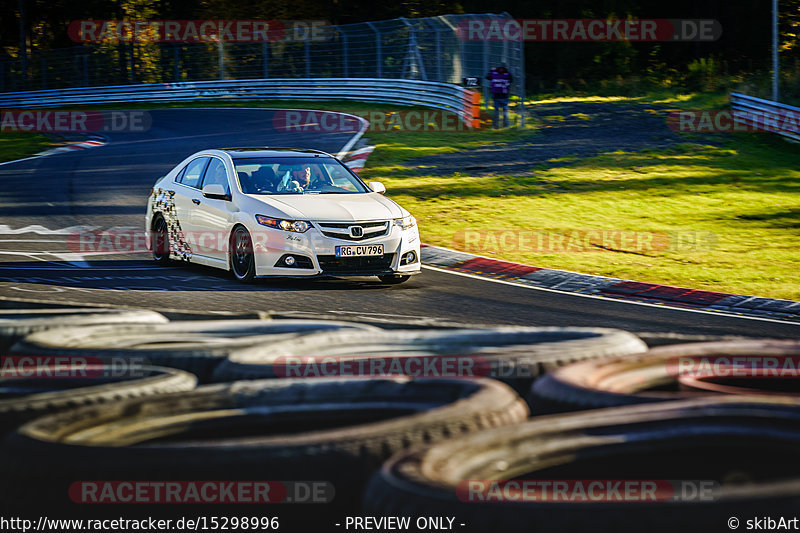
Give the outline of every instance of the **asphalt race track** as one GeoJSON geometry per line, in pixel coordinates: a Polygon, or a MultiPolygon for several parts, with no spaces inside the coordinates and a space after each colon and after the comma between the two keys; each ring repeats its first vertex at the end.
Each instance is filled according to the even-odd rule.
{"type": "Polygon", "coordinates": [[[81,226],[142,228],[147,194],[156,180],[187,155],[204,148],[242,146],[277,146],[311,148],[338,153],[353,134],[277,132],[272,127],[273,110],[223,109],[167,109],[151,111],[152,127],[144,133],[114,134],[103,147],[0,165],[0,296],[162,308],[245,312],[262,310],[339,313],[343,316],[366,315],[440,318],[474,324],[506,324],[540,326],[606,326],[638,331],[664,331],[800,338],[800,323],[725,315],[541,290],[425,268],[421,275],[400,286],[384,286],[375,277],[303,281],[269,280],[246,286],[235,282],[224,272],[195,265],[155,266],[146,254],[122,254],[82,257],[71,254],[61,229],[81,226]],[[14,231],[32,225],[43,226],[36,231],[14,231]]]}

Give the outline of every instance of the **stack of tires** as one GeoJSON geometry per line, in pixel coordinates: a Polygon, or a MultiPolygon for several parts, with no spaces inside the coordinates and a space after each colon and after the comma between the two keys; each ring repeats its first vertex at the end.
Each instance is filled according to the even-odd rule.
{"type": "Polygon", "coordinates": [[[430,530],[435,523],[462,531],[596,531],[720,529],[729,516],[788,511],[800,502],[800,474],[791,459],[800,439],[800,399],[788,381],[757,373],[745,376],[687,375],[682,364],[708,357],[800,357],[800,342],[747,340],[689,342],[684,338],[649,338],[652,349],[636,335],[620,330],[592,328],[483,327],[479,328],[379,327],[365,323],[310,319],[169,321],[156,312],[63,310],[0,312],[0,450],[9,460],[0,461],[0,508],[23,513],[60,512],[63,516],[180,515],[280,516],[284,531],[343,530],[348,516],[409,517],[407,530],[430,530]],[[248,498],[220,501],[209,511],[208,497],[160,499],[119,488],[257,481],[272,482],[268,507],[242,505],[248,498]],[[533,490],[559,483],[574,490],[579,483],[608,483],[614,480],[656,483],[658,498],[633,501],[603,497],[589,501],[547,497],[533,490]],[[664,496],[664,487],[699,480],[709,482],[713,498],[664,496]],[[55,377],[25,371],[38,363],[55,377]]]}

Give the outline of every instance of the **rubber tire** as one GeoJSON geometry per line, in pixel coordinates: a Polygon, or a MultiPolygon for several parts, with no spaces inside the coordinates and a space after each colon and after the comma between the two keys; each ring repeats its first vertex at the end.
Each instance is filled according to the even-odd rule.
{"type": "Polygon", "coordinates": [[[154,261],[160,265],[167,265],[171,262],[169,236],[168,227],[166,221],[161,214],[156,214],[152,223],[152,252],[154,261]],[[161,254],[157,253],[157,250],[161,247],[166,247],[166,254],[161,254]],[[163,224],[163,228],[159,229],[159,224],[163,224]]]}
{"type": "Polygon", "coordinates": [[[787,460],[800,443],[800,401],[724,398],[627,407],[536,418],[518,425],[497,428],[401,453],[389,460],[371,480],[365,492],[363,516],[411,516],[450,516],[468,532],[601,532],[640,531],[672,533],[678,531],[720,531],[731,517],[793,515],[800,495],[800,469],[795,461],[787,460]],[[723,480],[741,466],[748,468],[754,482],[728,485],[710,501],[618,502],[599,501],[566,503],[541,500],[540,491],[532,498],[515,501],[470,501],[469,480],[613,480],[713,479],[708,474],[718,468],[723,480]],[[690,473],[670,471],[671,465],[693,460],[690,473]],[[771,468],[768,473],[747,462],[756,455],[771,468]],[[626,461],[636,460],[635,466],[625,467],[626,461]]]}
{"type": "Polygon", "coordinates": [[[615,355],[643,353],[647,346],[632,334],[619,330],[596,328],[563,328],[497,327],[482,329],[364,331],[347,331],[321,332],[294,339],[249,347],[232,352],[215,370],[212,381],[287,377],[280,364],[286,362],[286,357],[297,356],[311,363],[323,361],[332,356],[345,356],[350,359],[389,358],[401,360],[407,357],[431,357],[451,354],[457,356],[473,356],[477,375],[496,377],[526,395],[531,382],[536,377],[560,365],[587,358],[615,355]],[[491,369],[478,366],[489,364],[491,369]]]}
{"type": "MultiPolygon", "coordinates": [[[[493,380],[410,380],[398,378],[373,380],[272,380],[205,386],[191,392],[117,402],[101,406],[90,406],[40,418],[25,425],[7,439],[7,454],[15,461],[0,461],[0,501],[12,506],[42,508],[66,505],[68,486],[76,480],[325,480],[334,484],[336,491],[335,506],[313,505],[313,513],[357,511],[365,483],[387,457],[410,447],[497,426],[521,422],[529,415],[523,400],[505,385],[493,380]],[[407,408],[415,405],[413,414],[382,420],[364,422],[347,417],[341,426],[319,430],[319,423],[337,413],[337,407],[330,404],[407,408]],[[290,414],[296,430],[290,433],[272,433],[268,422],[279,419],[281,409],[290,414]],[[237,419],[265,432],[239,437],[230,434],[237,419]],[[180,441],[180,434],[207,423],[203,437],[187,435],[188,442],[180,441]],[[205,419],[190,422],[175,415],[195,414],[205,419]],[[170,440],[148,442],[149,438],[173,434],[170,440]]],[[[308,506],[300,505],[303,513],[309,515],[308,506]]],[[[179,508],[163,504],[173,513],[179,508]]]]}
{"type": "Polygon", "coordinates": [[[47,308],[43,309],[0,309],[0,356],[5,354],[12,345],[20,339],[32,333],[60,327],[116,323],[146,323],[155,324],[168,322],[167,318],[157,312],[146,310],[106,308],[47,308]]]}
{"type": "Polygon", "coordinates": [[[412,277],[409,275],[381,275],[377,277],[385,284],[394,285],[403,283],[409,280],[412,277]]]}
{"type": "Polygon", "coordinates": [[[678,357],[725,355],[761,355],[800,356],[800,341],[780,340],[757,340],[677,344],[661,346],[653,349],[644,354],[634,356],[598,359],[580,362],[563,367],[537,381],[532,385],[529,395],[529,404],[535,414],[542,414],[685,399],[712,393],[696,390],[682,390],[678,383],[677,376],[670,373],[671,362],[678,357]]]}
{"type": "Polygon", "coordinates": [[[255,256],[252,250],[252,239],[247,229],[242,226],[236,226],[232,232],[229,241],[229,257],[231,272],[235,279],[243,283],[251,283],[255,278],[256,265],[255,264],[255,256]],[[241,273],[237,267],[238,262],[235,258],[237,248],[238,250],[237,239],[237,235],[247,239],[248,245],[251,250],[247,255],[248,259],[247,270],[241,273]]]}
{"type": "Polygon", "coordinates": [[[378,329],[367,325],[332,321],[291,320],[197,320],[155,324],[115,324],[42,331],[28,336],[15,344],[10,351],[15,354],[32,355],[87,356],[105,359],[114,357],[119,358],[146,359],[148,364],[176,368],[195,374],[201,383],[207,382],[213,370],[222,360],[236,349],[258,343],[271,343],[315,332],[344,329],[353,329],[373,331],[378,329]]]}
{"type": "MultiPolygon", "coordinates": [[[[14,429],[26,421],[51,413],[85,405],[104,404],[130,398],[135,398],[153,395],[193,390],[197,382],[195,376],[189,373],[171,368],[140,366],[135,367],[136,374],[130,379],[125,375],[101,377],[105,367],[88,364],[79,366],[75,364],[59,368],[78,377],[83,370],[88,377],[80,379],[31,378],[56,389],[17,397],[5,398],[0,394],[0,436],[14,429]],[[80,385],[93,382],[98,384],[87,386],[80,385]]],[[[9,377],[10,373],[0,371],[0,393],[6,385],[14,387],[25,380],[9,377]]]]}

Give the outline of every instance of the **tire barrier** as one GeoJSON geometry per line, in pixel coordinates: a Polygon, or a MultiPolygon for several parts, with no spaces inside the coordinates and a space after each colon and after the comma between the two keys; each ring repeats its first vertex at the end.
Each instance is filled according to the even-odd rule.
{"type": "Polygon", "coordinates": [[[186,372],[169,368],[140,366],[123,368],[100,365],[51,362],[47,365],[39,365],[36,370],[26,371],[24,358],[11,358],[11,364],[0,369],[0,436],[31,419],[61,410],[94,404],[106,404],[126,399],[193,390],[197,384],[195,376],[186,372]]]}
{"type": "MultiPolygon", "coordinates": [[[[757,340],[678,344],[655,348],[644,354],[631,356],[588,360],[563,367],[535,382],[531,388],[529,402],[534,412],[540,414],[675,400],[710,393],[709,387],[686,387],[681,385],[681,380],[699,374],[725,374],[734,374],[733,365],[738,361],[743,364],[757,364],[768,358],[785,358],[800,357],[800,341],[782,340],[757,340]]],[[[783,381],[783,385],[797,387],[797,374],[794,380],[783,381]]],[[[774,388],[783,380],[772,379],[774,388]]],[[[769,381],[761,380],[761,386],[767,386],[769,381]]]]}
{"type": "Polygon", "coordinates": [[[194,373],[202,384],[207,381],[215,366],[235,349],[258,343],[266,344],[289,339],[313,332],[345,329],[372,330],[371,326],[329,321],[293,320],[278,321],[262,320],[202,320],[159,324],[112,324],[93,326],[55,329],[34,333],[16,343],[10,353],[19,354],[66,356],[85,356],[103,359],[117,358],[122,359],[126,358],[142,363],[175,368],[194,373]]]}
{"type": "Polygon", "coordinates": [[[566,363],[587,358],[645,352],[647,346],[632,334],[619,330],[596,328],[495,327],[486,329],[357,331],[347,330],[318,333],[274,343],[255,345],[231,353],[214,371],[212,381],[289,377],[407,375],[414,377],[492,377],[506,382],[517,390],[526,391],[533,379],[550,369],[566,363]]]}
{"type": "Polygon", "coordinates": [[[541,532],[698,531],[723,531],[731,517],[750,518],[757,516],[793,516],[800,500],[800,467],[795,456],[800,440],[800,399],[718,396],[698,400],[633,406],[537,418],[517,425],[492,429],[399,454],[387,462],[366,488],[364,515],[417,517],[449,515],[467,531],[541,532]]]}
{"type": "MultiPolygon", "coordinates": [[[[16,461],[0,461],[0,502],[14,506],[33,502],[70,509],[69,490],[73,482],[87,480],[322,480],[335,487],[335,510],[353,510],[359,506],[364,484],[385,458],[404,449],[497,426],[521,422],[529,415],[524,401],[506,385],[489,379],[451,380],[393,378],[389,379],[262,380],[200,387],[193,391],[79,408],[30,421],[8,437],[5,445],[16,461]]],[[[313,507],[304,514],[332,512],[331,506],[313,507]]],[[[175,506],[166,505],[167,512],[176,513],[175,506]]]]}
{"type": "Polygon", "coordinates": [[[747,337],[731,335],[711,335],[689,334],[670,332],[635,332],[635,334],[647,344],[651,348],[660,346],[702,342],[709,342],[732,341],[753,339],[747,337]]]}
{"type": "Polygon", "coordinates": [[[16,341],[29,334],[36,332],[59,327],[103,324],[112,323],[166,323],[167,319],[162,315],[153,311],[145,310],[90,308],[65,308],[43,309],[0,309],[0,355],[4,355],[7,351],[16,341]]]}

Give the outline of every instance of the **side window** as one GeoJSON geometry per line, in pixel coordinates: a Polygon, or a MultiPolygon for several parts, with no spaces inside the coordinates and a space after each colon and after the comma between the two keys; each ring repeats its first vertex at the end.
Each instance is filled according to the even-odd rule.
{"type": "Polygon", "coordinates": [[[208,157],[201,157],[191,161],[176,179],[177,182],[190,187],[198,188],[203,171],[209,159],[208,157]]]}
{"type": "Polygon", "coordinates": [[[226,194],[230,194],[230,187],[225,166],[222,160],[215,158],[211,158],[211,161],[206,169],[203,181],[202,182],[202,187],[212,184],[217,184],[222,185],[225,190],[226,194]]]}

